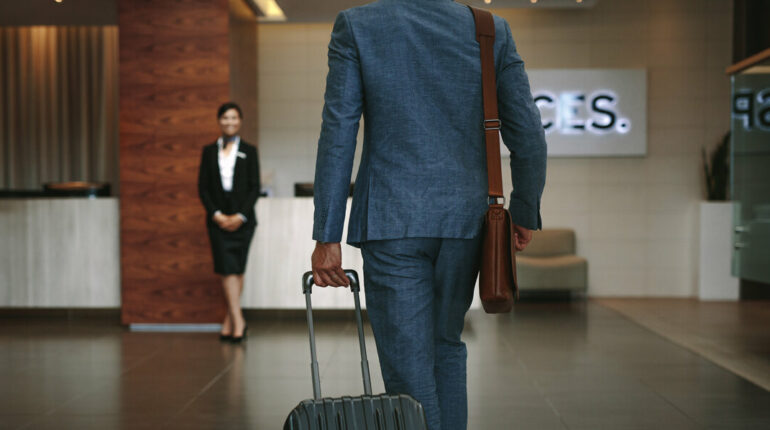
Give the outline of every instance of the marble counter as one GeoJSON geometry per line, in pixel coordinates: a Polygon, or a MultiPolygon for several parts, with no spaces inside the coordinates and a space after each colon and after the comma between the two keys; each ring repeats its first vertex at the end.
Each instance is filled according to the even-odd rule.
{"type": "MultiPolygon", "coordinates": [[[[300,309],[305,306],[301,288],[301,275],[310,269],[311,256],[315,243],[312,239],[313,215],[313,198],[266,198],[260,200],[257,205],[258,226],[251,246],[247,268],[242,303],[244,308],[300,309]]],[[[341,309],[353,308],[353,298],[347,289],[328,288],[324,289],[316,288],[312,296],[314,308],[341,309]]],[[[342,260],[344,268],[355,270],[362,274],[363,263],[359,249],[342,244],[342,260]]]]}
{"type": "MultiPolygon", "coordinates": [[[[257,215],[259,222],[251,248],[245,276],[245,284],[242,300],[243,308],[304,309],[304,297],[301,293],[301,275],[310,269],[310,259],[315,243],[312,239],[313,213],[313,198],[267,198],[260,200],[257,206],[257,215]]],[[[313,295],[313,308],[332,309],[353,309],[353,299],[348,289],[338,288],[315,288],[313,295]]],[[[342,243],[342,260],[344,268],[356,270],[363,277],[363,262],[360,250],[342,243]]],[[[480,308],[480,302],[476,294],[472,308],[480,308]]],[[[362,306],[364,306],[365,286],[362,290],[362,306]]],[[[351,200],[348,199],[348,214],[351,200]]],[[[343,232],[347,232],[347,222],[343,232]]],[[[344,241],[347,233],[342,235],[344,241]]]]}
{"type": "MultiPolygon", "coordinates": [[[[120,306],[119,207],[118,198],[81,199],[77,198],[47,199],[0,199],[0,307],[28,307],[115,308],[120,306]]],[[[310,259],[315,243],[312,239],[313,198],[263,198],[257,204],[258,226],[251,246],[241,306],[248,309],[304,309],[304,297],[301,292],[301,275],[310,269],[310,259]]],[[[353,309],[353,300],[349,290],[340,288],[316,289],[313,295],[314,309],[353,309]]],[[[343,267],[363,273],[363,263],[359,249],[342,244],[343,267]]]]}
{"type": "Polygon", "coordinates": [[[26,199],[0,199],[0,307],[91,308],[115,308],[120,306],[119,227],[119,203],[117,198],[30,198],[26,199]]]}

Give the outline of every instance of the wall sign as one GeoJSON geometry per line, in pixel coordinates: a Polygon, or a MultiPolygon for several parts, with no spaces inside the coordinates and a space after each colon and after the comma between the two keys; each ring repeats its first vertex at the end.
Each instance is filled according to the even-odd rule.
{"type": "MultiPolygon", "coordinates": [[[[766,131],[770,131],[770,87],[757,89],[743,88],[734,88],[733,95],[732,115],[734,122],[740,123],[743,130],[748,132],[756,130],[766,131]]],[[[734,125],[734,129],[739,128],[734,125]]]]}
{"type": "MultiPolygon", "coordinates": [[[[642,69],[555,69],[551,70],[532,70],[528,72],[534,99],[540,111],[548,145],[548,155],[560,157],[643,156],[647,154],[646,129],[646,71],[642,69]]],[[[509,155],[508,150],[503,146],[503,155],[509,155]]]]}

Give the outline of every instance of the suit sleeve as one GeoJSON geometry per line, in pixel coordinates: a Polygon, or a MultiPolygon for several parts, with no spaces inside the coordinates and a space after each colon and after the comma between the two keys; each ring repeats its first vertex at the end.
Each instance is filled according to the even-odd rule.
{"type": "Polygon", "coordinates": [[[258,151],[255,146],[254,149],[248,171],[248,193],[244,202],[239,211],[240,214],[246,214],[251,213],[258,199],[261,192],[261,186],[260,171],[258,151]]]}
{"type": "Polygon", "coordinates": [[[540,201],[545,184],[547,148],[539,110],[534,102],[524,64],[516,49],[508,23],[503,20],[505,32],[501,60],[498,64],[497,83],[499,113],[502,125],[501,132],[504,143],[511,152],[510,163],[513,187],[509,209],[514,223],[532,230],[542,229],[542,222],[540,214],[540,201]]]}
{"type": "Polygon", "coordinates": [[[327,77],[321,132],[318,144],[314,189],[314,215],[313,240],[325,242],[341,242],[353,163],[360,118],[363,110],[363,92],[359,58],[351,26],[344,11],[338,14],[333,29],[328,49],[328,61],[329,71],[327,77]]]}
{"type": "Polygon", "coordinates": [[[210,219],[217,211],[209,191],[211,187],[211,172],[206,157],[206,148],[204,148],[202,152],[201,162],[200,164],[198,180],[198,190],[200,199],[207,213],[207,218],[210,219]]]}

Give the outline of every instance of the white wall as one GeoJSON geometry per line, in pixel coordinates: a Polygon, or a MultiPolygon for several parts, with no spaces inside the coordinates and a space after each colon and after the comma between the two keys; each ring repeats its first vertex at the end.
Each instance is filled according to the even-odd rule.
{"type": "MultiPolygon", "coordinates": [[[[543,227],[570,227],[576,230],[579,253],[589,259],[589,294],[596,296],[695,296],[697,283],[698,203],[702,198],[700,146],[715,144],[729,128],[729,81],[724,72],[731,59],[732,2],[728,0],[603,0],[592,10],[495,10],[497,14],[507,19],[527,68],[646,68],[648,72],[648,157],[639,158],[549,159],[547,183],[542,202],[543,227]]],[[[278,195],[291,196],[294,182],[313,180],[315,149],[319,131],[326,71],[326,48],[331,30],[330,24],[305,24],[261,25],[259,29],[259,140],[263,169],[278,195]]]]}
{"type": "MultiPolygon", "coordinates": [[[[314,178],[316,147],[320,131],[327,65],[326,61],[327,47],[332,27],[330,24],[261,24],[258,29],[258,117],[260,156],[265,186],[272,188],[276,196],[285,197],[293,196],[293,183],[298,182],[312,182],[314,178]]],[[[358,144],[353,180],[357,171],[361,148],[358,144]]],[[[363,134],[359,133],[359,143],[363,134]]]]}

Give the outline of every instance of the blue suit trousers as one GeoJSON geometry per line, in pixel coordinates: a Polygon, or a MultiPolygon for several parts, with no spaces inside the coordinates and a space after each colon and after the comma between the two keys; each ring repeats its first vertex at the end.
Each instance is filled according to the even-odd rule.
{"type": "Polygon", "coordinates": [[[375,337],[386,392],[410,394],[423,404],[430,430],[464,430],[467,426],[467,395],[466,372],[467,350],[461,339],[465,315],[471,304],[480,260],[481,235],[471,239],[410,238],[364,242],[361,247],[364,264],[364,274],[367,309],[375,337]]]}

